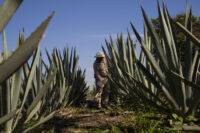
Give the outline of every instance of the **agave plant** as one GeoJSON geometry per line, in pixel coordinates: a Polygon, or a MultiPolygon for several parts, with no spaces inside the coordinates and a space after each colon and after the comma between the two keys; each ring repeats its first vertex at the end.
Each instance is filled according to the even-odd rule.
{"type": "MultiPolygon", "coordinates": [[[[125,40],[123,35],[122,33],[119,37],[118,35],[116,41],[113,40],[111,36],[110,39],[111,40],[106,40],[106,48],[102,47],[103,50],[105,54],[109,65],[110,79],[109,83],[110,85],[110,91],[112,92],[110,96],[110,99],[115,102],[120,99],[129,98],[127,97],[130,93],[130,90],[128,86],[127,85],[127,80],[123,79],[125,78],[123,74],[124,71],[128,73],[134,77],[137,76],[136,73],[137,65],[136,67],[135,61],[136,57],[135,50],[135,44],[129,33],[127,39],[125,40]],[[117,88],[121,87],[120,88],[120,89],[117,88]]],[[[131,96],[133,100],[133,95],[131,96]]]]}
{"type": "MultiPolygon", "coordinates": [[[[137,100],[142,101],[143,104],[148,105],[154,106],[160,110],[172,113],[175,113],[184,117],[184,118],[192,114],[197,112],[197,108],[199,104],[200,100],[199,95],[200,95],[198,82],[199,64],[199,52],[198,50],[200,42],[192,33],[192,23],[191,18],[192,14],[190,9],[186,12],[185,26],[184,26],[177,22],[174,22],[172,18],[170,17],[167,8],[163,3],[163,9],[161,9],[159,3],[158,5],[159,18],[161,23],[160,29],[162,34],[158,36],[154,28],[148,18],[145,12],[142,7],[142,11],[144,19],[144,35],[143,39],[132,24],[132,28],[137,38],[142,50],[138,60],[134,55],[130,62],[130,58],[127,54],[130,49],[121,48],[118,53],[113,50],[113,43],[109,44],[108,49],[108,56],[111,63],[115,68],[115,71],[120,75],[117,81],[112,76],[113,81],[118,87],[134,96],[137,100]],[[177,26],[184,33],[185,37],[185,43],[186,47],[184,64],[183,65],[180,63],[180,59],[177,55],[176,44],[177,46],[176,35],[172,26],[173,25],[177,26]],[[127,64],[131,64],[130,66],[134,67],[135,76],[125,67],[122,66],[127,64]],[[126,58],[120,58],[120,56],[124,57],[126,58]]],[[[121,42],[120,45],[124,46],[123,42],[121,42]]],[[[126,47],[131,47],[126,44],[126,47]]],[[[132,48],[131,51],[135,51],[132,48]]]]}
{"type": "MultiPolygon", "coordinates": [[[[84,102],[88,88],[85,81],[85,72],[78,68],[78,56],[76,52],[76,49],[72,49],[71,55],[67,47],[63,52],[63,57],[59,51],[55,49],[52,54],[52,59],[47,51],[47,54],[50,63],[46,64],[42,57],[39,46],[39,43],[45,30],[47,27],[54,13],[53,13],[26,39],[22,33],[20,33],[17,48],[14,52],[9,52],[7,46],[6,35],[3,31],[3,51],[0,55],[0,117],[0,131],[7,132],[28,132],[53,118],[55,111],[61,108],[69,105],[73,105],[77,106],[84,102]]],[[[2,33],[2,31],[13,14],[22,1],[20,0],[6,0],[3,5],[0,11],[0,17],[2,18],[0,22],[0,29],[2,33]]]]}
{"type": "Polygon", "coordinates": [[[71,52],[69,52],[69,48],[65,48],[63,51],[63,55],[58,49],[54,49],[52,55],[52,59],[50,56],[48,52],[46,52],[49,60],[50,64],[57,68],[58,68],[58,72],[56,81],[58,82],[57,86],[60,92],[60,97],[59,101],[60,107],[65,107],[68,105],[78,106],[82,104],[83,104],[86,99],[86,95],[89,88],[86,83],[85,78],[85,71],[83,71],[79,68],[78,67],[78,60],[79,58],[76,52],[76,49],[71,49],[71,52]]]}
{"type": "MultiPolygon", "coordinates": [[[[39,55],[39,48],[38,46],[44,32],[47,27],[49,22],[53,15],[51,15],[26,39],[22,40],[20,36],[19,43],[17,49],[13,52],[9,52],[7,48],[7,44],[6,39],[5,32],[3,32],[3,46],[4,50],[1,54],[1,58],[0,71],[1,72],[0,77],[0,118],[1,131],[6,132],[18,132],[24,130],[24,124],[27,119],[31,119],[32,114],[36,112],[36,107],[45,93],[44,89],[45,90],[51,86],[51,81],[55,78],[55,74],[49,72],[49,77],[44,80],[43,84],[40,89],[35,96],[35,99],[27,106],[26,106],[29,93],[33,91],[32,84],[33,79],[39,55]],[[27,77],[23,77],[22,72],[23,74],[23,67],[32,55],[33,55],[31,67],[27,77]]],[[[0,33],[2,31],[9,21],[16,10],[19,6],[23,0],[6,0],[1,8],[0,13],[1,20],[0,23],[0,33]]],[[[37,124],[41,123],[41,120],[37,124]]]]}

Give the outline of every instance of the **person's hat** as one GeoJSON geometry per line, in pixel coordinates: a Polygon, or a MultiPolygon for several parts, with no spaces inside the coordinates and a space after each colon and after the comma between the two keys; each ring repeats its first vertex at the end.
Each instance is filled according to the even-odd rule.
{"type": "Polygon", "coordinates": [[[97,52],[95,57],[98,58],[104,58],[105,56],[103,52],[97,52]]]}

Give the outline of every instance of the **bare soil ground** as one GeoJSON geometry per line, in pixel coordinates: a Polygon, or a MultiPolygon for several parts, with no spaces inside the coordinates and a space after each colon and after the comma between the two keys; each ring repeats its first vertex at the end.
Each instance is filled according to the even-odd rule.
{"type": "Polygon", "coordinates": [[[79,108],[70,108],[66,109],[62,109],[58,111],[54,120],[53,121],[54,127],[54,131],[58,133],[91,133],[95,132],[104,131],[110,132],[113,130],[117,130],[123,132],[133,132],[134,127],[133,123],[134,119],[134,113],[132,112],[124,111],[126,112],[120,111],[115,111],[112,109],[103,109],[99,110],[95,109],[79,108]]]}

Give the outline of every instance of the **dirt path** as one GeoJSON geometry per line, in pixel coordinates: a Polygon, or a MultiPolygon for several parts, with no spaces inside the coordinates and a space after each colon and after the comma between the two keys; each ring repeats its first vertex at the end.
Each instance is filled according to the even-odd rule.
{"type": "Polygon", "coordinates": [[[63,109],[58,112],[54,120],[54,131],[58,133],[91,133],[103,131],[108,132],[113,132],[114,129],[118,132],[133,132],[133,127],[134,127],[133,123],[134,117],[134,113],[132,112],[123,112],[115,111],[111,109],[101,110],[82,108],[71,108],[67,109],[63,109]]]}

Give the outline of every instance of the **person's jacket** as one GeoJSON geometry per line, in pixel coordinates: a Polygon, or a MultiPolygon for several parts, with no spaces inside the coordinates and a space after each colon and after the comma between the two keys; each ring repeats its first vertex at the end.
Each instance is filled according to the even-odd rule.
{"type": "Polygon", "coordinates": [[[93,66],[94,72],[94,77],[96,80],[97,81],[102,81],[107,80],[108,70],[108,68],[107,63],[105,58],[100,62],[96,61],[98,60],[95,61],[93,66]]]}

